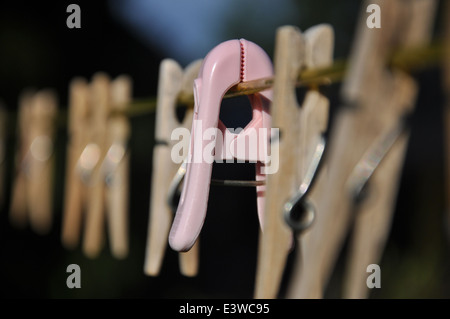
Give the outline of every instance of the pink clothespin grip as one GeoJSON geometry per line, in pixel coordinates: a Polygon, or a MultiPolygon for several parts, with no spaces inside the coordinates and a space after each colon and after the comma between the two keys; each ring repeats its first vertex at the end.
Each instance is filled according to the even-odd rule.
{"type": "MultiPolygon", "coordinates": [[[[268,90],[249,96],[252,107],[252,119],[241,132],[232,136],[231,140],[219,143],[216,138],[210,139],[201,138],[211,132],[211,128],[219,129],[224,134],[228,133],[226,127],[219,119],[219,113],[222,99],[225,94],[232,86],[244,81],[254,80],[273,76],[273,67],[270,59],[263,49],[252,42],[243,39],[239,40],[231,40],[221,43],[208,53],[204,60],[198,76],[194,83],[194,93],[195,103],[190,145],[184,183],[177,211],[169,236],[169,244],[175,251],[187,251],[193,246],[200,233],[206,214],[212,171],[212,163],[215,158],[229,159],[231,155],[234,159],[256,161],[256,180],[265,180],[265,175],[263,170],[266,157],[260,147],[266,147],[266,155],[269,142],[271,120],[269,109],[272,98],[272,91],[268,90]],[[252,152],[248,149],[242,149],[237,146],[246,139],[251,141],[257,134],[258,152],[252,152]],[[211,144],[214,148],[211,152],[211,144]]],[[[264,195],[265,185],[258,185],[257,190],[257,199],[258,213],[261,226],[263,222],[264,195]]]]}

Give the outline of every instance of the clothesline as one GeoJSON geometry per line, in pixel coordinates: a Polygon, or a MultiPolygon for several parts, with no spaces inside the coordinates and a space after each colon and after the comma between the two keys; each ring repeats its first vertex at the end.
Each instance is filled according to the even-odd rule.
{"type": "MultiPolygon", "coordinates": [[[[421,70],[439,64],[445,49],[440,43],[440,41],[436,41],[426,47],[404,49],[394,52],[388,59],[388,65],[392,68],[394,68],[409,72],[421,70]]],[[[318,87],[340,82],[344,78],[347,68],[347,62],[344,60],[336,60],[334,64],[328,67],[313,69],[306,69],[299,74],[297,85],[299,87],[318,87]]],[[[242,82],[234,86],[225,94],[224,98],[230,98],[252,94],[271,88],[273,86],[274,78],[266,78],[252,81],[242,82]]],[[[155,112],[156,108],[156,97],[144,99],[136,99],[123,111],[128,117],[133,117],[155,112]]],[[[193,107],[194,101],[193,93],[188,95],[181,95],[177,98],[179,104],[193,107]]]]}
{"type": "MultiPolygon", "coordinates": [[[[392,68],[399,69],[408,72],[419,71],[439,64],[446,50],[440,41],[434,41],[429,46],[403,49],[393,52],[387,60],[387,64],[392,68]]],[[[345,75],[347,68],[347,61],[343,59],[336,60],[331,66],[327,67],[303,70],[298,76],[297,87],[319,87],[341,82],[345,75]]],[[[230,98],[257,93],[272,87],[275,79],[272,77],[252,81],[242,82],[234,86],[225,94],[224,98],[230,98]]],[[[121,115],[125,115],[129,117],[135,117],[153,113],[156,111],[156,96],[146,98],[136,98],[122,111],[113,111],[110,116],[121,115]]],[[[192,93],[187,95],[179,95],[177,104],[189,107],[193,107],[194,103],[194,98],[192,93]]],[[[61,108],[59,112],[57,120],[60,127],[65,127],[67,122],[67,115],[66,108],[61,108]]]]}

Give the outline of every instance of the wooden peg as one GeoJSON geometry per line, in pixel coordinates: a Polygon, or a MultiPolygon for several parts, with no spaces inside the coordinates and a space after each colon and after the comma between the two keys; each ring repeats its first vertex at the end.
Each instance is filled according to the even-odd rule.
{"type": "Polygon", "coordinates": [[[111,83],[111,111],[119,111],[118,115],[114,115],[108,120],[107,133],[108,131],[107,142],[109,148],[103,163],[103,167],[105,172],[106,192],[106,208],[110,242],[112,254],[119,259],[125,258],[128,254],[128,213],[129,171],[129,153],[127,149],[128,140],[131,133],[131,127],[128,119],[125,115],[120,115],[120,111],[124,111],[130,103],[132,96],[132,85],[131,78],[124,76],[120,76],[111,83]]]}
{"type": "Polygon", "coordinates": [[[86,255],[91,258],[95,258],[100,252],[104,242],[105,200],[105,192],[104,173],[101,167],[101,163],[106,153],[106,139],[107,119],[110,106],[110,79],[105,73],[98,73],[93,76],[89,99],[91,116],[90,119],[89,136],[91,156],[96,158],[96,163],[89,179],[87,193],[86,222],[83,245],[83,250],[86,255]]]}
{"type": "Polygon", "coordinates": [[[272,150],[277,149],[279,153],[279,168],[277,172],[266,176],[266,188],[264,224],[259,243],[258,259],[255,292],[255,298],[273,298],[277,296],[287,258],[292,242],[292,232],[284,221],[282,211],[284,204],[297,191],[299,184],[297,180],[297,167],[302,166],[298,152],[299,120],[298,114],[300,107],[297,102],[295,89],[298,76],[305,63],[305,39],[297,28],[290,26],[284,26],[277,29],[274,65],[275,71],[273,103],[271,107],[272,127],[279,128],[280,138],[271,142],[272,150]]]}
{"type": "MultiPolygon", "coordinates": [[[[329,101],[326,96],[321,93],[316,89],[309,89],[306,94],[299,116],[300,129],[298,149],[302,150],[299,155],[302,159],[300,162],[301,166],[297,169],[297,180],[301,183],[305,178],[308,168],[314,157],[316,148],[327,129],[329,114],[329,101]]],[[[333,57],[334,35],[332,27],[328,25],[319,25],[309,29],[305,32],[306,46],[306,61],[305,63],[307,68],[318,68],[330,66],[333,61],[333,57]]],[[[317,221],[313,221],[313,225],[304,231],[297,234],[297,239],[298,249],[287,291],[287,298],[298,298],[301,279],[301,274],[304,269],[304,259],[308,259],[310,255],[315,253],[310,244],[310,240],[311,233],[315,231],[314,225],[317,221]]],[[[326,182],[326,165],[322,164],[318,172],[319,176],[310,193],[308,199],[316,210],[315,219],[318,220],[321,216],[320,197],[323,192],[324,186],[326,182]]],[[[320,296],[320,291],[313,292],[317,298],[320,296]]]]}
{"type": "Polygon", "coordinates": [[[167,238],[170,225],[173,215],[166,202],[166,196],[170,181],[171,176],[175,174],[176,170],[172,170],[168,162],[170,157],[169,139],[173,128],[176,127],[173,108],[176,104],[176,99],[181,86],[183,72],[180,66],[173,60],[166,59],[161,62],[159,73],[157,99],[157,107],[155,125],[155,134],[156,144],[153,150],[153,165],[150,210],[150,215],[148,228],[146,258],[144,268],[144,272],[148,275],[155,276],[159,274],[167,243],[167,238]]]}
{"type": "MultiPolygon", "coordinates": [[[[386,65],[387,57],[396,46],[403,47],[420,43],[409,36],[411,30],[421,30],[419,34],[425,34],[422,28],[429,29],[427,25],[412,28],[411,25],[428,21],[430,12],[423,8],[424,20],[417,12],[412,17],[408,7],[410,2],[380,0],[375,2],[379,4],[383,13],[381,29],[369,29],[366,25],[366,10],[369,0],[364,3],[354,48],[350,59],[351,63],[344,82],[342,92],[343,101],[349,106],[340,109],[332,126],[327,159],[327,178],[321,198],[320,215],[311,231],[308,246],[315,253],[304,259],[304,270],[301,274],[297,297],[302,298],[321,297],[325,288],[352,219],[353,194],[349,180],[355,169],[367,152],[378,140],[400,125],[400,120],[411,107],[415,97],[415,88],[410,78],[396,70],[389,72],[386,65]]],[[[394,185],[383,196],[376,213],[386,216],[389,212],[381,211],[381,206],[385,209],[395,196],[394,185]]],[[[401,149],[389,154],[398,173],[401,149]]],[[[390,183],[397,185],[396,173],[387,181],[383,180],[384,185],[390,183]]],[[[371,236],[369,249],[374,248],[376,235],[372,233],[366,236],[371,236]]],[[[360,211],[359,215],[374,213],[360,211]]],[[[420,0],[413,2],[420,3],[429,2],[420,0]]],[[[402,139],[395,144],[401,145],[402,139]]],[[[382,220],[389,220],[385,216],[382,220]]],[[[363,271],[367,271],[365,265],[363,271]]]]}
{"type": "Polygon", "coordinates": [[[15,155],[15,167],[14,178],[12,186],[10,209],[10,220],[13,225],[17,227],[24,228],[27,223],[27,207],[26,184],[27,181],[25,172],[27,165],[27,156],[30,144],[28,130],[30,123],[30,113],[34,92],[27,90],[21,94],[19,101],[16,136],[15,155]]]}
{"type": "MultiPolygon", "coordinates": [[[[158,84],[156,122],[155,134],[156,144],[153,151],[153,166],[150,211],[146,256],[144,271],[147,275],[155,276],[159,274],[162,262],[167,245],[168,236],[174,213],[167,202],[169,186],[180,165],[171,160],[171,151],[174,143],[171,139],[171,135],[174,129],[179,127],[188,128],[192,120],[192,108],[187,108],[183,122],[179,123],[176,117],[177,98],[182,94],[186,94],[193,91],[193,82],[197,75],[201,65],[201,60],[194,61],[183,71],[176,61],[169,59],[161,61],[158,84]]],[[[180,271],[187,276],[193,276],[197,274],[198,266],[198,241],[189,252],[180,253],[180,271]]]]}
{"type": "Polygon", "coordinates": [[[87,82],[81,78],[76,78],[71,83],[69,89],[69,109],[67,159],[65,186],[64,213],[62,231],[62,242],[65,247],[69,249],[74,249],[79,243],[84,204],[83,191],[84,185],[80,176],[80,171],[78,166],[81,155],[86,146],[87,138],[86,133],[89,129],[88,116],[88,97],[89,91],[87,82]]]}
{"type": "MultiPolygon", "coordinates": [[[[351,246],[345,278],[344,293],[344,298],[365,298],[370,294],[366,282],[367,276],[366,267],[371,264],[378,264],[381,258],[391,225],[395,202],[399,184],[402,165],[409,137],[409,133],[405,132],[399,136],[371,177],[368,196],[357,209],[352,237],[351,246]]],[[[428,45],[431,39],[433,20],[437,2],[426,0],[417,0],[410,3],[402,3],[402,29],[401,45],[405,47],[414,47],[428,45]]],[[[378,101],[371,106],[376,110],[382,102],[390,112],[386,111],[386,116],[396,116],[398,122],[393,124],[399,126],[403,114],[412,112],[415,102],[418,88],[412,77],[400,72],[395,72],[390,81],[383,81],[387,86],[380,83],[378,101]]],[[[376,138],[374,142],[375,146],[369,146],[368,154],[377,154],[370,149],[381,144],[376,138]]],[[[397,129],[394,127],[390,128],[387,134],[397,129]]],[[[386,133],[382,133],[380,138],[384,139],[386,133]]],[[[388,123],[389,119],[385,118],[383,122],[388,123]]],[[[364,157],[363,161],[368,162],[364,157]]]]}
{"type": "Polygon", "coordinates": [[[30,125],[28,129],[30,138],[29,157],[27,172],[27,198],[30,221],[31,226],[36,232],[41,234],[48,233],[52,224],[53,196],[54,141],[56,130],[57,101],[56,94],[52,91],[48,90],[44,90],[36,93],[31,106],[30,113],[30,125]]]}

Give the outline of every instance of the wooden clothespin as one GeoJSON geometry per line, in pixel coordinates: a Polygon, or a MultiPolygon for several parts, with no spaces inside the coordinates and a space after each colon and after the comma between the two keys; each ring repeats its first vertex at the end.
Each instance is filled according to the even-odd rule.
{"type": "Polygon", "coordinates": [[[119,114],[112,114],[107,123],[107,144],[109,147],[103,162],[104,175],[106,186],[106,208],[109,236],[112,254],[119,259],[125,258],[128,254],[128,204],[129,182],[129,153],[127,150],[128,141],[131,133],[131,129],[128,117],[119,112],[126,110],[132,98],[132,83],[130,78],[126,76],[120,76],[113,81],[111,85],[111,111],[119,114]]]}
{"type": "Polygon", "coordinates": [[[6,159],[6,152],[8,132],[8,115],[7,111],[0,100],[0,207],[2,207],[4,202],[5,190],[5,181],[6,159]]]}
{"type": "MultiPolygon", "coordinates": [[[[302,166],[297,169],[297,175],[303,199],[303,217],[297,224],[301,227],[295,228],[296,222],[290,222],[294,225],[293,229],[297,231],[296,237],[298,245],[286,294],[286,298],[295,298],[300,285],[300,275],[304,265],[304,260],[314,253],[314,249],[311,245],[309,240],[314,229],[314,225],[321,216],[320,198],[323,192],[327,176],[327,170],[323,155],[326,144],[324,137],[327,128],[329,117],[329,99],[316,88],[310,88],[306,94],[300,112],[300,128],[299,143],[297,147],[302,166]],[[315,183],[310,182],[314,177],[315,183]]],[[[330,66],[333,62],[334,31],[329,25],[319,25],[309,29],[305,32],[306,46],[306,59],[305,64],[307,69],[318,69],[330,66]]]]}
{"type": "Polygon", "coordinates": [[[16,177],[13,190],[11,208],[11,219],[13,223],[23,226],[28,218],[32,229],[39,234],[47,233],[50,229],[52,222],[53,196],[53,163],[55,128],[55,122],[57,111],[57,101],[56,96],[51,90],[43,90],[33,94],[27,93],[22,96],[19,109],[19,127],[20,145],[18,152],[16,177]]]}
{"type": "MultiPolygon", "coordinates": [[[[325,67],[332,62],[333,30],[325,24],[309,29],[304,35],[296,27],[285,26],[278,29],[276,38],[275,63],[274,97],[271,109],[272,121],[272,126],[280,129],[280,139],[271,142],[272,151],[279,150],[279,168],[277,172],[267,176],[265,216],[265,222],[259,246],[259,250],[255,294],[255,298],[274,298],[278,296],[278,292],[288,255],[292,247],[293,233],[283,215],[287,204],[293,206],[297,204],[294,200],[302,198],[306,192],[311,180],[304,182],[310,172],[312,162],[321,157],[321,152],[317,153],[317,147],[322,145],[321,136],[326,129],[328,118],[328,100],[316,90],[309,90],[302,105],[298,105],[295,90],[299,74],[303,69],[313,67],[325,67]]],[[[307,227],[311,220],[306,220],[296,224],[297,229],[307,227]]]]}
{"type": "Polygon", "coordinates": [[[17,227],[24,228],[27,223],[27,207],[26,184],[27,181],[25,172],[26,166],[26,160],[30,144],[28,132],[28,129],[30,125],[30,113],[34,92],[26,91],[21,94],[19,100],[16,135],[15,156],[14,164],[15,164],[12,187],[10,209],[10,220],[13,225],[17,227]]]}
{"type": "Polygon", "coordinates": [[[67,159],[65,185],[64,212],[62,231],[62,242],[65,247],[69,249],[74,249],[79,243],[85,199],[87,195],[85,191],[85,182],[88,177],[82,174],[88,171],[88,165],[92,168],[97,163],[87,157],[87,152],[83,154],[88,143],[89,121],[88,123],[89,109],[89,85],[83,78],[76,78],[70,83],[69,90],[69,105],[67,159]]]}
{"type": "MultiPolygon", "coordinates": [[[[178,63],[170,59],[166,59],[161,62],[159,74],[157,98],[157,104],[155,136],[156,142],[153,152],[153,166],[149,225],[144,272],[148,275],[155,276],[159,274],[165,251],[170,227],[175,213],[168,201],[168,193],[171,181],[181,164],[174,163],[171,158],[171,150],[175,143],[171,138],[172,131],[179,127],[190,129],[193,113],[193,107],[187,107],[183,122],[178,122],[176,115],[177,100],[180,95],[192,93],[193,83],[198,74],[202,60],[194,61],[183,70],[178,63]]],[[[184,276],[196,276],[198,269],[198,241],[189,252],[179,254],[180,270],[184,276]]]]}
{"type": "Polygon", "coordinates": [[[27,170],[27,185],[28,207],[31,226],[38,233],[46,233],[50,230],[52,223],[53,197],[54,140],[56,131],[55,127],[57,111],[57,103],[56,94],[49,90],[36,92],[30,113],[30,127],[28,128],[30,137],[30,141],[29,158],[27,170]]]}
{"type": "Polygon", "coordinates": [[[132,94],[132,88],[131,79],[125,76],[120,76],[112,82],[106,74],[96,73],[89,85],[85,80],[78,78],[72,81],[70,86],[69,131],[68,161],[66,175],[66,187],[62,239],[64,245],[68,248],[73,248],[78,245],[83,217],[85,215],[83,250],[86,255],[93,258],[99,254],[103,245],[105,221],[108,221],[109,236],[112,253],[116,258],[125,258],[128,252],[128,191],[129,169],[129,155],[127,151],[127,144],[130,133],[130,127],[129,122],[123,112],[130,102],[132,94]]]}
{"type": "Polygon", "coordinates": [[[435,1],[421,0],[406,2],[397,0],[391,1],[381,0],[374,2],[380,6],[382,13],[381,29],[369,29],[366,24],[366,6],[375,1],[366,1],[363,5],[364,11],[362,15],[346,78],[343,85],[342,98],[347,107],[341,108],[332,126],[327,159],[327,178],[321,198],[320,212],[309,238],[312,253],[305,259],[299,278],[300,283],[295,295],[299,298],[321,298],[344,239],[349,229],[351,221],[355,217],[355,229],[347,271],[344,297],[364,297],[366,293],[367,266],[379,261],[389,228],[402,162],[407,141],[403,118],[413,107],[417,89],[411,77],[397,69],[388,70],[387,60],[394,49],[422,45],[428,40],[435,1]],[[363,182],[367,182],[370,173],[371,192],[359,207],[356,216],[351,215],[355,207],[355,190],[359,194],[363,182]],[[370,170],[376,167],[376,171],[370,170]]]}
{"type": "Polygon", "coordinates": [[[104,240],[105,204],[105,193],[104,172],[101,164],[107,152],[107,121],[110,109],[111,98],[110,97],[110,79],[105,73],[96,73],[93,78],[90,89],[89,101],[91,115],[89,121],[89,143],[84,151],[89,151],[89,157],[95,161],[89,177],[86,204],[86,220],[83,245],[83,250],[86,255],[91,258],[95,258],[100,252],[102,248],[104,240]]]}
{"type": "MultiPolygon", "coordinates": [[[[412,113],[418,89],[412,76],[394,70],[391,82],[387,76],[384,85],[380,83],[379,91],[381,95],[373,96],[373,100],[379,99],[378,103],[383,103],[392,117],[397,116],[397,127],[390,127],[388,132],[383,132],[369,148],[352,173],[350,179],[359,174],[359,168],[365,165],[373,163],[373,154],[379,154],[380,145],[386,146],[386,141],[396,141],[387,150],[384,156],[369,181],[368,196],[357,208],[353,233],[351,250],[348,260],[346,271],[344,293],[344,298],[365,298],[370,294],[366,283],[367,277],[367,266],[371,264],[378,264],[381,258],[391,225],[404,157],[406,152],[409,136],[407,119],[403,118],[406,114],[412,113]],[[392,86],[386,86],[390,82],[392,86]]],[[[433,0],[418,0],[408,3],[400,2],[398,9],[401,15],[396,30],[401,33],[400,46],[406,48],[411,48],[429,45],[431,38],[433,24],[437,1],[433,0]]],[[[348,99],[352,100],[351,83],[349,87],[344,87],[344,93],[348,92],[348,99]]],[[[389,119],[383,121],[388,124],[389,119]]],[[[372,106],[375,110],[378,105],[372,106]]],[[[359,68],[356,64],[353,68],[359,68]]]]}

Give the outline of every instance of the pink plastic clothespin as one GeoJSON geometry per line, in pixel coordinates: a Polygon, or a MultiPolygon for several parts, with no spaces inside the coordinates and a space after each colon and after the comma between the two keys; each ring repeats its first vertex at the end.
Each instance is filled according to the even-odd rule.
{"type": "MultiPolygon", "coordinates": [[[[263,49],[252,42],[243,39],[239,40],[231,40],[221,43],[208,53],[204,60],[198,76],[194,83],[194,93],[195,103],[189,153],[184,183],[179,204],[169,237],[169,244],[175,251],[187,251],[193,246],[202,228],[206,214],[211,178],[213,158],[229,159],[230,155],[235,159],[239,160],[256,161],[256,180],[265,180],[264,165],[267,161],[267,156],[261,151],[261,147],[267,148],[269,143],[271,118],[269,114],[269,109],[272,98],[272,91],[268,90],[249,96],[253,112],[252,119],[240,134],[232,134],[231,139],[219,140],[217,132],[221,132],[223,136],[229,136],[226,127],[219,119],[219,113],[222,99],[225,94],[232,86],[244,81],[254,80],[273,76],[273,67],[270,59],[263,49]],[[245,145],[246,140],[256,140],[259,148],[257,152],[251,152],[248,147],[244,149],[238,145],[245,145]],[[216,134],[213,140],[204,137],[210,133],[212,129],[216,129],[216,134]]],[[[256,190],[259,221],[263,224],[264,193],[266,185],[259,185],[256,190]]]]}

